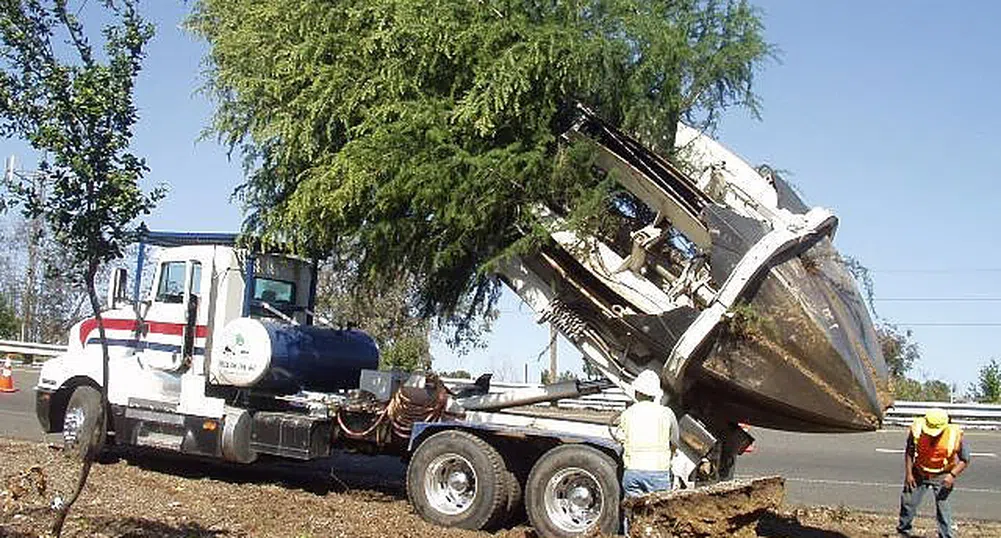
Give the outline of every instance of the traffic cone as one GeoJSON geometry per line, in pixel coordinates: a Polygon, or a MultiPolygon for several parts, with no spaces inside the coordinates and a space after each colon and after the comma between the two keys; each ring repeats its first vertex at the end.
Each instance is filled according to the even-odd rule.
{"type": "Polygon", "coordinates": [[[2,368],[0,371],[0,392],[5,393],[10,393],[17,392],[18,389],[15,388],[13,378],[12,363],[9,357],[7,357],[2,368]]]}

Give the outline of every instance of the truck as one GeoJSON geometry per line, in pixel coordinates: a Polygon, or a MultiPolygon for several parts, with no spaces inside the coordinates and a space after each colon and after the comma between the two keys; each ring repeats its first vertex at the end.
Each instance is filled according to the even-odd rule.
{"type": "Polygon", "coordinates": [[[488,377],[469,384],[449,385],[432,373],[379,372],[379,347],[363,330],[331,324],[316,313],[317,261],[245,245],[235,234],[144,232],[130,291],[126,269],[115,269],[109,281],[103,321],[109,351],[106,422],[100,423],[103,358],[95,318],[83,320],[70,328],[68,352],[44,363],[36,390],[37,416],[45,432],[61,433],[66,452],[83,456],[107,444],[140,446],[250,465],[262,457],[315,460],[339,450],[398,455],[406,461],[406,492],[415,512],[433,523],[471,529],[497,528],[522,512],[542,537],[571,537],[591,531],[616,532],[620,523],[622,452],[608,423],[538,411],[530,405],[597,393],[615,386],[632,398],[631,381],[644,369],[659,371],[667,404],[678,415],[681,442],[671,464],[678,487],[693,488],[731,478],[737,457],[753,440],[740,424],[807,432],[847,432],[877,429],[888,406],[887,371],[865,303],[832,243],[838,219],[827,209],[808,207],[782,178],[767,167],[754,168],[704,133],[679,124],[677,142],[685,171],[581,106],[575,123],[562,136],[567,144],[585,138],[597,154],[595,173],[607,175],[621,186],[607,209],[618,230],[586,236],[566,225],[567,208],[540,206],[534,212],[552,239],[533,253],[511,257],[499,265],[498,277],[537,313],[537,322],[553,324],[604,377],[601,381],[573,381],[506,391],[491,390],[488,377]],[[149,245],[159,247],[148,291],[140,286],[149,245]]]}

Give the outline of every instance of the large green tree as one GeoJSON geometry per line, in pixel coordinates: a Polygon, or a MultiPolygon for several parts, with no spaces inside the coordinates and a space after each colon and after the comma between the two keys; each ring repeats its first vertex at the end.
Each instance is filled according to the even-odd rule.
{"type": "Polygon", "coordinates": [[[588,151],[560,150],[559,137],[579,102],[669,155],[679,119],[710,130],[727,107],[742,106],[757,114],[758,104],[751,86],[757,66],[773,52],[763,38],[759,13],[744,0],[584,0],[561,2],[514,0],[308,0],[260,2],[253,0],[198,0],[188,26],[210,43],[206,90],[219,102],[212,126],[222,141],[245,155],[249,174],[239,193],[249,210],[248,228],[266,238],[325,253],[357,248],[355,276],[377,286],[385,274],[412,274],[417,315],[471,318],[496,298],[499,282],[489,274],[489,263],[532,236],[534,204],[593,209],[608,198],[608,186],[588,174],[588,151]]]}
{"type": "MultiPolygon", "coordinates": [[[[65,248],[67,278],[85,288],[96,320],[103,351],[103,376],[96,424],[103,429],[108,401],[108,349],[94,278],[101,266],[121,256],[126,246],[135,238],[135,218],[150,211],[162,192],[144,193],[137,184],[146,169],[144,160],[130,152],[132,129],[138,118],[132,90],[154,28],[137,13],[136,0],[104,0],[94,5],[94,16],[108,22],[96,39],[104,48],[95,50],[92,39],[77,16],[87,5],[86,1],[70,6],[68,0],[0,0],[0,136],[21,138],[45,156],[39,170],[47,195],[41,198],[31,185],[14,185],[27,216],[44,218],[55,239],[65,248]]],[[[86,449],[78,483],[55,518],[52,534],[59,535],[68,512],[85,485],[102,434],[80,440],[86,449]]]]}

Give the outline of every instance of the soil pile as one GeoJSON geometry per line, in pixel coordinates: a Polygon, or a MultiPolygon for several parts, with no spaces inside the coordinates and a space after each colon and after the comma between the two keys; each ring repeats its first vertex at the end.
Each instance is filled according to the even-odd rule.
{"type": "Polygon", "coordinates": [[[630,522],[630,536],[654,538],[698,538],[721,537],[751,538],[757,536],[757,528],[763,517],[776,512],[781,505],[784,495],[784,482],[779,476],[761,479],[728,481],[704,488],[658,493],[627,499],[624,503],[624,509],[630,522]]]}
{"type": "MultiPolygon", "coordinates": [[[[437,527],[421,520],[408,505],[403,485],[404,467],[397,459],[382,457],[340,457],[303,464],[273,461],[246,466],[149,453],[115,451],[94,467],[87,487],[71,513],[64,532],[65,537],[132,538],[183,538],[262,537],[301,538],[341,537],[362,538],[400,537],[409,538],[532,538],[536,535],[524,525],[494,534],[437,527]]],[[[0,440],[0,537],[32,538],[46,534],[53,518],[52,503],[66,495],[74,483],[80,465],[44,444],[0,440]]],[[[883,536],[893,531],[895,518],[887,515],[862,514],[842,509],[806,507],[765,514],[754,529],[758,536],[824,538],[883,536]]],[[[1001,536],[1001,523],[964,522],[960,522],[961,536],[1001,536]]],[[[918,536],[935,536],[934,521],[923,519],[917,523],[918,536]]]]}

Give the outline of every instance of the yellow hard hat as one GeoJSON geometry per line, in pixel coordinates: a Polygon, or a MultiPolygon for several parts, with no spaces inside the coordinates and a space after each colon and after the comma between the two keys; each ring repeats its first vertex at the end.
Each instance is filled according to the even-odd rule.
{"type": "Polygon", "coordinates": [[[946,411],[940,408],[933,408],[926,412],[922,429],[923,433],[932,437],[939,436],[949,422],[949,417],[946,411]]]}

